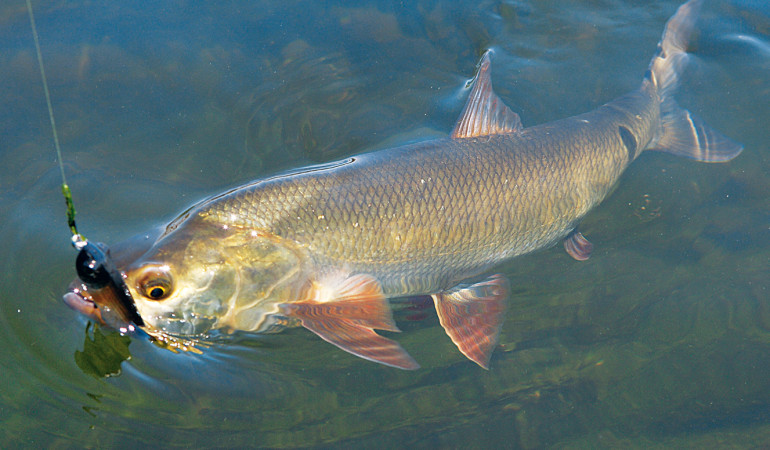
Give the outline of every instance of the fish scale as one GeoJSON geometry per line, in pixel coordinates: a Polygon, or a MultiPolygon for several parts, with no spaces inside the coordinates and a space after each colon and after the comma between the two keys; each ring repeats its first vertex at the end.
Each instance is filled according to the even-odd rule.
{"type": "Polygon", "coordinates": [[[232,192],[202,205],[198,212],[212,222],[262,230],[303,245],[319,265],[342,267],[352,272],[370,273],[380,281],[387,295],[423,294],[450,288],[460,280],[477,275],[508,258],[555,243],[569,233],[579,219],[605,196],[630,161],[617,131],[619,123],[639,127],[638,135],[650,135],[655,122],[631,124],[617,109],[607,106],[591,113],[542,126],[531,127],[518,134],[437,140],[366,154],[324,169],[275,177],[232,192]]]}

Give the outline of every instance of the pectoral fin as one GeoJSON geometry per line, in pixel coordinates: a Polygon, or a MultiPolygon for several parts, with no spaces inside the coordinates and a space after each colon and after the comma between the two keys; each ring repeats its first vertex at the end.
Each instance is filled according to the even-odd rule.
{"type": "Polygon", "coordinates": [[[461,285],[450,291],[432,295],[441,325],[451,339],[462,353],[483,368],[488,369],[489,360],[497,339],[504,317],[505,303],[509,290],[508,282],[502,275],[496,274],[481,282],[467,286],[461,285]]]}
{"type": "Polygon", "coordinates": [[[365,275],[355,275],[341,280],[316,283],[311,287],[308,299],[282,305],[282,310],[286,315],[299,319],[303,326],[323,339],[345,351],[365,359],[401,369],[413,370],[420,367],[412,357],[396,342],[376,334],[373,329],[392,331],[399,331],[393,320],[390,308],[378,282],[372,277],[365,275]]]}

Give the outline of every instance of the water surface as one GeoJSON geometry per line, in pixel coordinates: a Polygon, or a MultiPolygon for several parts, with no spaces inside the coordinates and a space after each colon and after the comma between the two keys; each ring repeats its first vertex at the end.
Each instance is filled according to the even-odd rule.
{"type": "MultiPolygon", "coordinates": [[[[74,272],[47,115],[24,3],[0,6],[0,253],[0,437],[7,445],[36,447],[239,446],[554,446],[758,446],[770,441],[770,181],[770,130],[770,7],[763,1],[709,1],[702,10],[678,101],[716,128],[746,145],[743,154],[730,164],[703,164],[663,154],[646,153],[629,169],[610,198],[588,216],[581,228],[596,246],[589,262],[575,262],[558,247],[516,259],[499,269],[511,279],[513,290],[503,331],[488,372],[465,359],[444,334],[430,305],[417,300],[395,302],[396,319],[403,333],[394,336],[423,367],[408,373],[354,358],[301,329],[257,338],[251,337],[196,355],[168,353],[147,342],[93,326],[59,300],[74,272]]],[[[40,1],[35,6],[69,181],[74,194],[80,229],[87,237],[112,244],[163,224],[204,197],[287,168],[338,159],[372,148],[448,134],[462,108],[468,80],[482,51],[494,47],[493,80],[497,92],[528,126],[584,112],[637,87],[676,1],[416,1],[400,2],[248,2],[40,1]]]]}

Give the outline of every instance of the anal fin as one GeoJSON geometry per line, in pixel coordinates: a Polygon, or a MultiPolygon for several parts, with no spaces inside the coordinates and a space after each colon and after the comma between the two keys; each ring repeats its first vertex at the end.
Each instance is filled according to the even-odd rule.
{"type": "Polygon", "coordinates": [[[589,241],[576,229],[571,232],[571,234],[563,241],[566,252],[577,261],[584,261],[590,258],[593,248],[593,244],[589,241]]]}
{"type": "Polygon", "coordinates": [[[415,360],[396,342],[374,333],[374,328],[390,331],[399,331],[394,322],[390,308],[378,282],[372,277],[365,275],[355,275],[341,280],[315,284],[311,287],[309,298],[302,301],[283,304],[281,309],[286,315],[299,319],[303,326],[328,342],[347,352],[365,359],[393,367],[410,370],[420,368],[415,360]]]}
{"type": "Polygon", "coordinates": [[[504,319],[505,305],[509,290],[508,282],[502,275],[496,274],[476,284],[459,286],[450,291],[440,293],[432,295],[440,323],[452,341],[464,355],[485,369],[489,369],[489,361],[504,319]]]}

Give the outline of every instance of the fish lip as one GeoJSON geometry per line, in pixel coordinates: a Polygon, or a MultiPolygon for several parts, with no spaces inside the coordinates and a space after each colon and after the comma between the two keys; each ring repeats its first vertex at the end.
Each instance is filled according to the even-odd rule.
{"type": "Polygon", "coordinates": [[[67,306],[100,324],[123,333],[135,330],[135,326],[131,323],[123,319],[118,312],[111,309],[100,306],[86,287],[79,280],[75,280],[70,285],[67,292],[62,296],[62,300],[67,306]]]}
{"type": "Polygon", "coordinates": [[[101,311],[89,294],[81,289],[80,283],[74,282],[71,283],[67,292],[62,297],[63,302],[72,309],[90,318],[95,320],[103,325],[107,324],[102,316],[101,311]]]}

